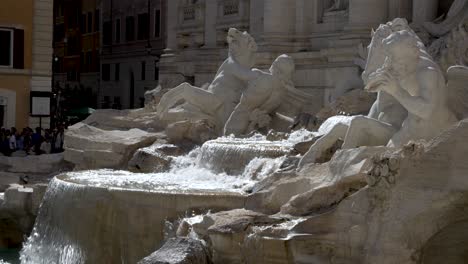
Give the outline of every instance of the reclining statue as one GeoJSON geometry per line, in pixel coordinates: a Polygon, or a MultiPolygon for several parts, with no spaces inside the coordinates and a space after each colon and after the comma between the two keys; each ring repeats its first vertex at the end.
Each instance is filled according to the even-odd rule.
{"type": "MultiPolygon", "coordinates": [[[[353,148],[359,146],[365,146],[386,145],[393,135],[400,129],[403,122],[407,115],[406,109],[391,96],[387,93],[383,91],[379,91],[376,100],[372,106],[367,116],[335,116],[328,119],[322,124],[318,131],[322,137],[315,142],[301,160],[298,167],[308,163],[314,163],[318,159],[340,139],[344,140],[342,148],[353,148]]],[[[386,57],[383,51],[383,40],[394,32],[401,30],[410,29],[405,19],[396,19],[386,24],[380,25],[376,31],[372,33],[372,39],[368,49],[367,61],[362,76],[364,83],[367,84],[370,80],[370,76],[379,69],[384,62],[386,57]]]]}
{"type": "Polygon", "coordinates": [[[468,90],[468,87],[447,87],[444,76],[438,65],[434,62],[417,36],[408,26],[405,20],[399,19],[380,27],[374,35],[369,50],[369,55],[366,69],[363,74],[363,79],[366,85],[365,90],[378,93],[378,99],[372,108],[368,117],[350,117],[333,125],[333,117],[322,126],[331,128],[313,145],[300,162],[300,167],[306,163],[315,162],[320,153],[335,143],[337,139],[344,138],[343,148],[352,148],[360,146],[377,145],[386,145],[392,147],[402,146],[412,140],[428,140],[438,135],[458,120],[453,110],[449,108],[451,93],[459,93],[468,90]],[[391,103],[386,107],[381,104],[387,100],[391,103]],[[390,113],[390,119],[385,117],[390,113]]]}
{"type": "Polygon", "coordinates": [[[237,29],[231,28],[228,33],[227,39],[229,46],[229,56],[219,68],[214,79],[207,89],[198,88],[187,83],[182,84],[163,95],[157,108],[157,112],[161,120],[169,124],[181,121],[189,121],[191,122],[203,120],[209,123],[221,134],[225,123],[236,106],[239,102],[242,93],[247,86],[247,82],[257,78],[260,74],[259,70],[253,71],[251,69],[254,64],[255,55],[257,48],[255,41],[247,32],[241,32],[237,29]]]}
{"type": "Polygon", "coordinates": [[[271,121],[270,114],[274,113],[281,104],[284,99],[287,92],[287,87],[293,87],[292,76],[295,67],[293,59],[287,55],[281,55],[273,62],[268,72],[259,71],[260,74],[258,78],[251,80],[241,97],[240,102],[233,111],[224,128],[224,134],[228,135],[232,134],[237,135],[245,135],[257,129],[267,127],[271,121]]]}

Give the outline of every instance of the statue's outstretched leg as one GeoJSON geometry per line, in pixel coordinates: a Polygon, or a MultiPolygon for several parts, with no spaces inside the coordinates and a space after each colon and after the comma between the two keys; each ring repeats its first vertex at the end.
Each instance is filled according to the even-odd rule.
{"type": "Polygon", "coordinates": [[[225,125],[224,130],[224,135],[228,135],[232,134],[237,135],[241,135],[245,133],[249,125],[249,118],[252,110],[249,106],[249,101],[244,94],[242,96],[240,102],[234,109],[225,125]]]}
{"type": "Polygon", "coordinates": [[[184,83],[170,90],[163,95],[157,108],[157,112],[161,114],[165,113],[178,102],[182,100],[194,105],[199,108],[209,113],[214,112],[222,103],[218,98],[208,91],[191,85],[187,83],[184,83]]]}
{"type": "Polygon", "coordinates": [[[384,146],[388,143],[391,138],[397,131],[393,126],[387,123],[382,122],[376,119],[363,116],[357,116],[352,119],[343,144],[342,149],[348,149],[355,148],[361,146],[384,146]]]}
{"type": "Polygon", "coordinates": [[[349,126],[346,124],[338,123],[326,134],[319,139],[313,144],[309,150],[300,161],[298,167],[301,168],[308,163],[315,163],[316,161],[323,153],[325,151],[332,147],[336,142],[338,140],[345,137],[349,126]]]}

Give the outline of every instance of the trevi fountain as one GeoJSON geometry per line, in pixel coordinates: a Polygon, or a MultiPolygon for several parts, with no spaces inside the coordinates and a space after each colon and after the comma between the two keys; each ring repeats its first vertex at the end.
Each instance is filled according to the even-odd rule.
{"type": "Polygon", "coordinates": [[[9,186],[1,196],[2,210],[26,211],[15,215],[21,225],[34,224],[29,236],[23,242],[20,258],[22,264],[135,263],[374,263],[468,263],[468,143],[468,67],[468,10],[466,1],[455,1],[461,5],[458,13],[439,23],[425,23],[426,38],[415,32],[405,19],[397,18],[372,30],[371,41],[365,50],[362,76],[365,92],[376,96],[366,115],[334,115],[324,120],[307,114],[289,117],[276,112],[287,92],[295,89],[292,76],[295,70],[294,59],[286,54],[279,55],[268,69],[255,69],[256,40],[247,33],[231,28],[227,33],[229,55],[210,84],[203,87],[183,83],[159,96],[154,92],[147,93],[146,108],[127,111],[99,110],[86,120],[71,127],[66,134],[64,159],[71,169],[49,159],[50,170],[64,170],[46,186],[31,188],[9,186]]]}

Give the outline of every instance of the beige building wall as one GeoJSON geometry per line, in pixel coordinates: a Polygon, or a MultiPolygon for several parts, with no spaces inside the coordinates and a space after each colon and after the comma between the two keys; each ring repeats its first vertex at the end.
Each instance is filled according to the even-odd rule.
{"type": "Polygon", "coordinates": [[[0,28],[24,29],[24,69],[0,68],[0,97],[6,101],[2,103],[7,104],[5,107],[4,126],[9,127],[13,126],[24,127],[28,125],[29,119],[29,97],[32,62],[32,43],[33,21],[33,0],[3,0],[0,10],[0,28]]]}
{"type": "MultiPolygon", "coordinates": [[[[2,0],[0,11],[0,28],[24,30],[24,69],[15,69],[12,67],[0,67],[0,105],[4,105],[5,109],[4,124],[5,127],[15,126],[19,128],[36,125],[36,119],[29,116],[30,110],[30,91],[51,91],[51,63],[52,49],[51,45],[52,37],[52,8],[53,0],[2,0]]],[[[48,120],[44,120],[46,125],[48,120]]]]}

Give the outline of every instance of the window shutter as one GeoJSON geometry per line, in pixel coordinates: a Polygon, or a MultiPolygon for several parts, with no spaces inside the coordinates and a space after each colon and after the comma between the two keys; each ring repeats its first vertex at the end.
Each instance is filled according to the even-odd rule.
{"type": "Polygon", "coordinates": [[[20,69],[24,69],[24,30],[20,29],[15,29],[14,31],[14,35],[13,62],[13,68],[20,69]]]}

